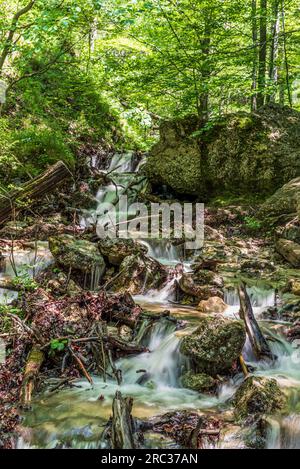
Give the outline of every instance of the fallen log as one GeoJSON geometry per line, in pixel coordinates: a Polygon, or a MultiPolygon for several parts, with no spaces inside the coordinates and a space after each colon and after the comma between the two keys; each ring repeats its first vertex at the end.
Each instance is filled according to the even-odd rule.
{"type": "Polygon", "coordinates": [[[23,407],[27,407],[30,405],[36,382],[39,372],[44,360],[45,356],[43,352],[37,347],[33,347],[27,359],[21,388],[20,397],[20,401],[23,407]]]}
{"type": "Polygon", "coordinates": [[[71,172],[63,162],[60,161],[49,168],[41,175],[24,184],[19,188],[0,196],[0,224],[2,224],[6,221],[16,212],[26,205],[30,205],[35,201],[52,192],[58,185],[71,176],[71,172]]]}
{"type": "Polygon", "coordinates": [[[240,317],[245,323],[247,333],[254,353],[257,359],[262,359],[266,358],[271,359],[276,359],[272,353],[268,344],[261,331],[254,315],[253,310],[249,296],[246,289],[246,285],[243,283],[239,286],[238,290],[240,301],[240,312],[239,310],[240,317]]]}
{"type": "Polygon", "coordinates": [[[134,424],[133,419],[131,414],[132,410],[133,402],[132,398],[128,397],[123,398],[121,393],[117,391],[114,398],[112,406],[113,415],[111,425],[111,449],[135,449],[136,445],[134,439],[134,424]]]}

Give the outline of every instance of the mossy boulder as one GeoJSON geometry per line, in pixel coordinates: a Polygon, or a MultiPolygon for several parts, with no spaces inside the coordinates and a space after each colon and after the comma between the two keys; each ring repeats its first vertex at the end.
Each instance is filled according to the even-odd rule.
{"type": "Polygon", "coordinates": [[[234,321],[219,317],[204,317],[199,320],[200,325],[193,333],[183,338],[180,347],[180,351],[185,355],[191,359],[198,373],[206,373],[212,376],[219,374],[228,372],[232,367],[241,354],[246,340],[246,334],[244,326],[241,321],[234,321]]]}
{"type": "Polygon", "coordinates": [[[71,235],[62,235],[49,238],[49,248],[57,264],[63,271],[67,272],[71,271],[71,275],[77,279],[82,286],[93,286],[91,284],[96,280],[100,281],[105,271],[106,266],[103,257],[99,251],[97,245],[85,239],[78,239],[71,235]]]}
{"type": "Polygon", "coordinates": [[[101,239],[98,243],[99,249],[103,257],[107,259],[108,263],[114,266],[119,266],[123,261],[126,257],[137,254],[144,253],[148,250],[146,247],[130,239],[126,240],[116,239],[101,239]]]}
{"type": "Polygon", "coordinates": [[[182,376],[181,381],[183,387],[196,391],[200,393],[212,392],[214,389],[216,385],[216,383],[215,379],[208,375],[204,373],[201,373],[195,374],[191,371],[182,376]]]}
{"type": "Polygon", "coordinates": [[[127,256],[120,265],[120,274],[113,283],[110,288],[112,291],[119,292],[128,292],[134,295],[144,293],[150,290],[162,288],[166,281],[168,276],[168,270],[157,261],[142,254],[127,256]]]}
{"type": "Polygon", "coordinates": [[[249,415],[270,414],[279,411],[284,407],[286,400],[285,396],[274,379],[270,379],[262,377],[250,376],[243,383],[238,390],[234,398],[235,414],[238,420],[245,420],[249,415]]]}
{"type": "MultiPolygon", "coordinates": [[[[184,273],[178,282],[179,287],[184,294],[199,300],[207,300],[212,297],[217,297],[224,298],[223,288],[219,287],[223,284],[222,283],[214,282],[212,284],[208,284],[201,278],[199,282],[194,274],[184,273]]],[[[220,277],[217,278],[220,279],[220,277]]]]}
{"type": "Polygon", "coordinates": [[[155,186],[166,185],[175,193],[196,196],[203,199],[224,193],[239,194],[251,194],[270,195],[281,186],[292,179],[300,176],[300,113],[289,108],[271,104],[252,114],[242,112],[226,116],[222,119],[202,129],[197,126],[197,120],[193,117],[175,122],[163,123],[160,130],[161,137],[159,143],[154,146],[150,153],[145,169],[150,180],[155,186]]]}
{"type": "Polygon", "coordinates": [[[172,122],[162,122],[160,129],[160,140],[151,150],[144,169],[150,181],[156,186],[164,184],[177,193],[182,194],[198,195],[201,191],[203,185],[201,171],[201,160],[198,140],[192,137],[193,132],[197,129],[197,119],[193,116],[184,119],[172,122]]]}
{"type": "Polygon", "coordinates": [[[290,181],[277,190],[272,196],[267,199],[261,207],[258,215],[262,218],[267,218],[290,214],[295,214],[300,212],[300,176],[290,181]]]}

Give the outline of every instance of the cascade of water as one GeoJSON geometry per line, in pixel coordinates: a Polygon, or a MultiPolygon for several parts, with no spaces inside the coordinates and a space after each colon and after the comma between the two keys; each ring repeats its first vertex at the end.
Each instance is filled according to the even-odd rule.
{"type": "Polygon", "coordinates": [[[270,428],[268,432],[267,441],[267,449],[300,449],[300,415],[292,414],[281,419],[273,419],[269,421],[270,428]]]}
{"type": "Polygon", "coordinates": [[[177,265],[184,256],[182,244],[181,246],[176,246],[167,239],[148,239],[139,241],[142,244],[147,248],[149,256],[157,260],[164,265],[177,265]]]}
{"type": "MultiPolygon", "coordinates": [[[[276,298],[275,297],[275,290],[263,288],[253,286],[251,287],[247,287],[247,291],[252,305],[255,316],[259,318],[260,315],[269,307],[274,306],[276,298]]],[[[226,312],[226,316],[231,317],[238,316],[240,305],[239,297],[237,289],[230,288],[225,291],[224,299],[225,303],[229,306],[226,312]]]]}
{"type": "Polygon", "coordinates": [[[181,369],[184,363],[184,359],[179,351],[179,339],[175,333],[175,325],[169,321],[159,321],[154,327],[149,340],[146,345],[150,352],[141,354],[136,357],[132,358],[123,359],[118,362],[118,366],[123,370],[124,381],[131,384],[143,382],[143,377],[147,386],[164,387],[169,386],[174,387],[178,386],[178,379],[180,375],[181,369]],[[142,377],[136,373],[140,370],[145,370],[142,377]]]}

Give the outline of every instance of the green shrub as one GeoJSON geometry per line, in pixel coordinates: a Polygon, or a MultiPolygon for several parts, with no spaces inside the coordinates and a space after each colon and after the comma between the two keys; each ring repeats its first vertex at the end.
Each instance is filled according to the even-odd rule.
{"type": "Polygon", "coordinates": [[[47,166],[55,163],[60,160],[64,161],[71,169],[74,165],[74,157],[68,145],[66,144],[62,135],[59,131],[55,131],[50,128],[41,128],[32,126],[28,129],[16,132],[15,136],[16,140],[14,146],[14,153],[22,165],[20,177],[26,172],[32,174],[30,175],[35,176],[44,170],[47,166]]]}

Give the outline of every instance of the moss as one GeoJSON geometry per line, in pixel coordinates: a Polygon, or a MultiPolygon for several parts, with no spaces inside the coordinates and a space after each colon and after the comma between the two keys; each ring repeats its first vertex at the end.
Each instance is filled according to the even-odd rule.
{"type": "Polygon", "coordinates": [[[192,359],[198,372],[205,373],[215,376],[220,373],[228,371],[241,354],[246,338],[245,330],[241,321],[232,321],[219,317],[205,317],[200,319],[200,325],[196,331],[190,335],[183,338],[180,348],[181,352],[192,359]]]}
{"type": "Polygon", "coordinates": [[[132,255],[125,257],[120,266],[120,274],[111,287],[111,291],[124,292],[128,292],[132,294],[139,294],[154,289],[161,288],[164,284],[167,278],[167,271],[160,263],[153,259],[147,257],[142,254],[135,255],[132,255]]]}
{"type": "Polygon", "coordinates": [[[216,382],[212,377],[204,373],[194,374],[191,372],[189,372],[184,375],[183,376],[181,380],[182,385],[186,388],[191,389],[200,393],[203,393],[211,391],[215,388],[216,382]]]}
{"type": "Polygon", "coordinates": [[[103,274],[105,269],[105,262],[96,245],[88,241],[77,239],[70,235],[62,235],[50,238],[49,239],[49,245],[51,252],[57,263],[64,271],[69,272],[70,268],[74,272],[79,272],[86,275],[93,276],[97,269],[100,279],[103,274]]]}
{"type": "Polygon", "coordinates": [[[147,251],[147,248],[137,243],[130,239],[128,240],[119,240],[103,239],[98,242],[98,246],[101,253],[108,261],[111,265],[115,266],[119,266],[123,261],[127,257],[133,255],[140,254],[147,251]]]}
{"type": "Polygon", "coordinates": [[[275,379],[269,379],[261,377],[257,377],[251,376],[241,385],[236,394],[234,400],[236,418],[240,421],[246,419],[249,415],[266,414],[271,414],[282,409],[284,406],[286,400],[275,379]]]}
{"type": "Polygon", "coordinates": [[[269,195],[286,182],[300,175],[300,161],[299,157],[300,135],[300,113],[287,108],[271,104],[253,114],[241,113],[225,116],[222,122],[206,124],[206,130],[197,128],[192,132],[194,121],[191,117],[191,129],[183,128],[175,122],[162,127],[160,131],[160,141],[152,149],[145,168],[150,181],[157,186],[164,184],[176,193],[191,196],[195,196],[203,200],[225,193],[238,195],[243,194],[260,194],[264,196],[269,195]]]}

